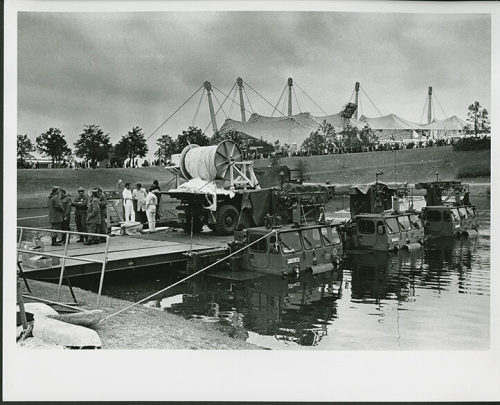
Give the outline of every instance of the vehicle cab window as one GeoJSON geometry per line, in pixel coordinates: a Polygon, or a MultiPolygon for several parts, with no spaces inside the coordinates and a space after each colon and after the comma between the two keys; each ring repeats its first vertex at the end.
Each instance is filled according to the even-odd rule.
{"type": "Polygon", "coordinates": [[[420,218],[418,215],[412,214],[408,216],[410,217],[409,218],[410,222],[413,229],[418,229],[422,227],[422,223],[420,218]]]}
{"type": "Polygon", "coordinates": [[[293,253],[301,251],[302,249],[299,232],[297,231],[292,231],[290,232],[284,232],[279,234],[279,239],[283,254],[284,253],[293,253]]]}
{"type": "Polygon", "coordinates": [[[453,220],[458,220],[460,219],[460,215],[458,211],[458,209],[454,208],[453,208],[450,210],[451,214],[453,220]]]}
{"type": "Polygon", "coordinates": [[[458,208],[459,213],[461,217],[461,218],[465,219],[469,217],[468,216],[467,211],[465,207],[460,207],[462,208],[458,208]]]}
{"type": "MultiPolygon", "coordinates": [[[[250,246],[250,251],[263,253],[268,251],[267,250],[268,246],[267,238],[264,238],[250,246]]],[[[255,234],[249,236],[249,242],[251,243],[256,241],[264,235],[255,234]]]]}
{"type": "Polygon", "coordinates": [[[361,219],[357,221],[358,232],[362,234],[371,234],[375,233],[375,224],[373,220],[367,220],[361,219]]]}
{"type": "Polygon", "coordinates": [[[405,216],[400,216],[397,218],[399,226],[401,231],[409,231],[410,229],[410,222],[408,216],[407,216],[403,215],[405,216]]]}
{"type": "Polygon", "coordinates": [[[395,233],[399,231],[398,224],[396,218],[386,218],[385,221],[387,228],[387,232],[390,233],[395,233]]]}
{"type": "Polygon", "coordinates": [[[436,210],[426,210],[425,213],[425,219],[431,222],[440,222],[441,220],[441,212],[436,210]]]}
{"type": "Polygon", "coordinates": [[[302,236],[304,243],[304,248],[307,250],[321,247],[322,245],[321,237],[319,228],[312,228],[310,229],[306,229],[302,230],[302,236]]]}
{"type": "Polygon", "coordinates": [[[335,245],[341,243],[340,238],[336,229],[331,227],[322,227],[321,229],[321,233],[323,240],[324,245],[327,246],[335,245]]]}
{"type": "Polygon", "coordinates": [[[475,216],[475,212],[473,208],[474,207],[466,207],[466,209],[468,213],[469,218],[474,218],[475,216]]]}

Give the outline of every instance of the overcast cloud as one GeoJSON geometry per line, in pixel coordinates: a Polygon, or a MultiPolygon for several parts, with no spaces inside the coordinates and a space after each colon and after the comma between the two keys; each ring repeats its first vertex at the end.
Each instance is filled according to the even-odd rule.
{"type": "MultiPolygon", "coordinates": [[[[476,100],[490,110],[490,17],[486,15],[433,15],[291,12],[85,13],[18,13],[18,133],[29,133],[32,139],[50,127],[59,127],[72,145],[85,124],[98,123],[111,137],[113,143],[134,126],[139,125],[148,136],[207,79],[224,93],[230,90],[238,75],[275,105],[289,75],[328,113],[336,113],[350,99],[355,81],[359,82],[383,114],[394,113],[413,121],[420,122],[428,86],[432,84],[436,96],[447,114],[466,118],[467,106],[476,100]]],[[[173,136],[192,124],[201,92],[148,142],[153,150],[157,135],[165,133],[173,136]]],[[[271,115],[271,107],[247,87],[247,92],[254,110],[263,115],[271,115]]],[[[205,95],[195,124],[203,129],[210,123],[205,95]]],[[[320,113],[316,107],[296,88],[301,111],[320,113]]],[[[379,114],[362,93],[361,113],[373,117],[379,114]]],[[[226,119],[221,110],[217,117],[219,128],[226,119]]],[[[436,101],[436,116],[440,120],[444,115],[436,101]]],[[[232,118],[238,119],[239,106],[234,106],[232,118]]],[[[215,95],[221,103],[224,97],[216,91],[215,95]]],[[[230,102],[226,102],[224,110],[228,112],[230,102]]],[[[296,104],[293,113],[300,111],[296,104]]]]}

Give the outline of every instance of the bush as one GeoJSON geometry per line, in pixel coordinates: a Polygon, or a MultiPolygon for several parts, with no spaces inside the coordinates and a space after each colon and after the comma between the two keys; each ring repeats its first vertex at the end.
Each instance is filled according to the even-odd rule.
{"type": "Polygon", "coordinates": [[[474,138],[471,137],[467,138],[463,138],[453,143],[453,150],[460,151],[476,150],[487,149],[491,149],[491,139],[488,137],[474,138]]]}
{"type": "Polygon", "coordinates": [[[491,175],[491,171],[490,167],[478,166],[472,166],[468,167],[460,168],[457,174],[457,178],[461,178],[482,177],[488,177],[491,175]]]}

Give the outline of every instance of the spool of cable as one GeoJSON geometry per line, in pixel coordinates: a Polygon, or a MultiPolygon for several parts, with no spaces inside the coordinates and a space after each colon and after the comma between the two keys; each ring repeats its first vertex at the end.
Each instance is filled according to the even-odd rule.
{"type": "Polygon", "coordinates": [[[225,140],[217,145],[205,146],[201,147],[195,144],[190,144],[183,149],[180,159],[180,169],[183,176],[187,179],[199,178],[206,181],[219,180],[229,180],[229,167],[235,163],[242,161],[242,156],[241,151],[237,144],[230,140],[225,140]]]}

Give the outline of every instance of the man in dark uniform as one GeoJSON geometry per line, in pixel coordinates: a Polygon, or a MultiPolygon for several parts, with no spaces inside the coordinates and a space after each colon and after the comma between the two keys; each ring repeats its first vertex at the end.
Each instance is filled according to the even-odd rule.
{"type": "MultiPolygon", "coordinates": [[[[87,215],[86,220],[87,228],[89,233],[99,233],[99,228],[101,224],[101,212],[99,204],[98,194],[98,190],[92,190],[90,200],[88,204],[87,215]]],[[[87,241],[83,243],[86,245],[98,244],[100,242],[96,236],[89,236],[87,241]]]]}
{"type": "Polygon", "coordinates": [[[72,207],[71,200],[70,196],[66,193],[66,190],[61,188],[59,191],[60,193],[60,199],[64,210],[63,217],[63,221],[61,225],[61,229],[63,230],[70,231],[70,227],[71,211],[72,207]]]}
{"type": "MultiPolygon", "coordinates": [[[[97,188],[98,192],[98,195],[100,211],[101,222],[100,225],[98,232],[99,233],[106,235],[107,233],[107,198],[101,186],[97,188]]],[[[105,242],[106,238],[101,238],[101,241],[105,242]]]]}
{"type": "MultiPolygon", "coordinates": [[[[75,221],[78,232],[87,232],[87,226],[86,221],[89,199],[84,190],[83,187],[79,187],[78,191],[78,195],[75,199],[72,204],[75,208],[75,221]]],[[[83,242],[87,240],[87,236],[80,235],[77,242],[83,242]]]]}
{"type": "MultiPolygon", "coordinates": [[[[59,196],[59,188],[54,185],[48,199],[49,222],[51,223],[53,229],[57,230],[61,230],[61,225],[63,221],[63,217],[64,209],[61,203],[59,196]]],[[[57,240],[58,235],[61,235],[55,232],[52,235],[52,246],[60,246],[62,242],[57,240]]]]}
{"type": "Polygon", "coordinates": [[[152,188],[153,186],[153,192],[157,198],[156,211],[155,216],[156,222],[159,222],[161,218],[160,207],[161,193],[161,189],[160,189],[158,180],[154,180],[153,183],[152,188]]]}

